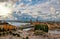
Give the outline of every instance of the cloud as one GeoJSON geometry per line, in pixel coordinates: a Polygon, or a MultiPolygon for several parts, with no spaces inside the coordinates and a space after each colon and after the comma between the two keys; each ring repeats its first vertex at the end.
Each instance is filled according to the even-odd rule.
{"type": "MultiPolygon", "coordinates": [[[[48,0],[48,1],[41,3],[37,3],[39,4],[35,3],[35,5],[31,5],[30,6],[31,2],[26,4],[22,3],[24,2],[20,3],[16,8],[15,6],[15,10],[17,14],[16,14],[17,16],[19,11],[22,13],[19,14],[22,18],[22,14],[24,14],[28,15],[27,18],[30,18],[28,17],[30,14],[31,17],[36,19],[38,17],[39,20],[52,20],[50,21],[55,20],[57,21],[60,17],[60,13],[59,9],[60,11],[59,7],[60,9],[59,5],[60,5],[58,2],[60,1],[54,0],[49,0],[51,1],[48,0]],[[18,12],[17,13],[17,11],[18,11],[18,12]]],[[[30,0],[32,1],[34,0],[30,0]]],[[[26,0],[26,1],[27,1],[28,0],[26,0]]],[[[24,15],[24,17],[25,17],[25,16],[24,15]]]]}
{"type": "Polygon", "coordinates": [[[25,19],[26,20],[25,18],[28,18],[28,20],[31,18],[31,19],[37,19],[38,18],[39,20],[54,21],[55,20],[55,21],[59,21],[59,18],[60,18],[60,0],[13,0],[12,2],[13,2],[13,6],[14,6],[14,13],[10,17],[7,17],[7,20],[9,18],[9,19],[11,18],[11,19],[16,19],[16,20],[19,20],[19,19],[25,19]],[[29,17],[31,17],[29,18],[29,17]]]}

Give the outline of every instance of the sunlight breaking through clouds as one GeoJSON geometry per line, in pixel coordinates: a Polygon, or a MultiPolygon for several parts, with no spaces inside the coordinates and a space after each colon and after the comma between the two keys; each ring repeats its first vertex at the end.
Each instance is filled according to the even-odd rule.
{"type": "Polygon", "coordinates": [[[13,13],[13,9],[11,8],[13,8],[11,3],[4,2],[0,2],[0,19],[1,17],[5,19],[7,17],[11,14],[13,13]]]}

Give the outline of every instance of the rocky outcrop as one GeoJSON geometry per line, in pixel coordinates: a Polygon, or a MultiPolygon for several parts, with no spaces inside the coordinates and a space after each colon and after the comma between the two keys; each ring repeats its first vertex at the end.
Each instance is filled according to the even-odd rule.
{"type": "Polygon", "coordinates": [[[7,23],[0,23],[0,30],[10,31],[11,30],[15,30],[17,27],[7,23]]]}

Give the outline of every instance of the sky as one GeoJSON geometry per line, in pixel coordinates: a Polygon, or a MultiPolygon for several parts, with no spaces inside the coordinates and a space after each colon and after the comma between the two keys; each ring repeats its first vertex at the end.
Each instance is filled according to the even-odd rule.
{"type": "Polygon", "coordinates": [[[2,19],[2,20],[22,20],[22,21],[29,21],[31,18],[33,21],[36,21],[37,18],[39,21],[60,21],[60,0],[0,0],[0,3],[3,3],[6,2],[7,5],[11,4],[11,7],[9,7],[9,10],[11,8],[12,11],[11,14],[8,15],[7,13],[7,16],[6,15],[3,16],[3,15],[0,15],[0,19],[2,19]],[[13,10],[12,9],[13,9],[13,10]]]}

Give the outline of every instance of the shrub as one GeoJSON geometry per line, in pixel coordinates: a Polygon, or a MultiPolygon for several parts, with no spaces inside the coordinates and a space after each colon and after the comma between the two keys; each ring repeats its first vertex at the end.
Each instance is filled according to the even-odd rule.
{"type": "Polygon", "coordinates": [[[10,36],[12,33],[13,35],[12,31],[9,31],[10,36]]]}
{"type": "Polygon", "coordinates": [[[21,37],[19,36],[21,35],[17,34],[16,33],[17,37],[21,37]]]}
{"type": "Polygon", "coordinates": [[[23,39],[25,39],[24,37],[23,39]]]}
{"type": "Polygon", "coordinates": [[[12,35],[15,36],[17,35],[13,33],[12,35]]]}
{"type": "Polygon", "coordinates": [[[1,37],[1,32],[0,35],[1,37]]]}
{"type": "Polygon", "coordinates": [[[20,35],[17,35],[17,37],[20,37],[20,35]]]}
{"type": "Polygon", "coordinates": [[[40,25],[35,25],[34,31],[35,30],[43,30],[44,32],[48,32],[48,26],[46,25],[38,24],[40,25]]]}
{"type": "Polygon", "coordinates": [[[27,35],[26,39],[29,39],[27,35]]]}
{"type": "Polygon", "coordinates": [[[15,27],[14,29],[11,29],[15,31],[16,31],[15,27]]]}
{"type": "Polygon", "coordinates": [[[0,32],[0,35],[3,36],[3,32],[0,32]]]}
{"type": "Polygon", "coordinates": [[[5,31],[4,33],[3,31],[3,35],[6,35],[5,31]]]}
{"type": "Polygon", "coordinates": [[[43,31],[48,32],[48,26],[46,25],[45,24],[44,29],[43,31]]]}
{"type": "Polygon", "coordinates": [[[5,31],[3,27],[3,33],[5,31]]]}
{"type": "Polygon", "coordinates": [[[1,29],[0,27],[0,31],[1,33],[1,29]]]}

